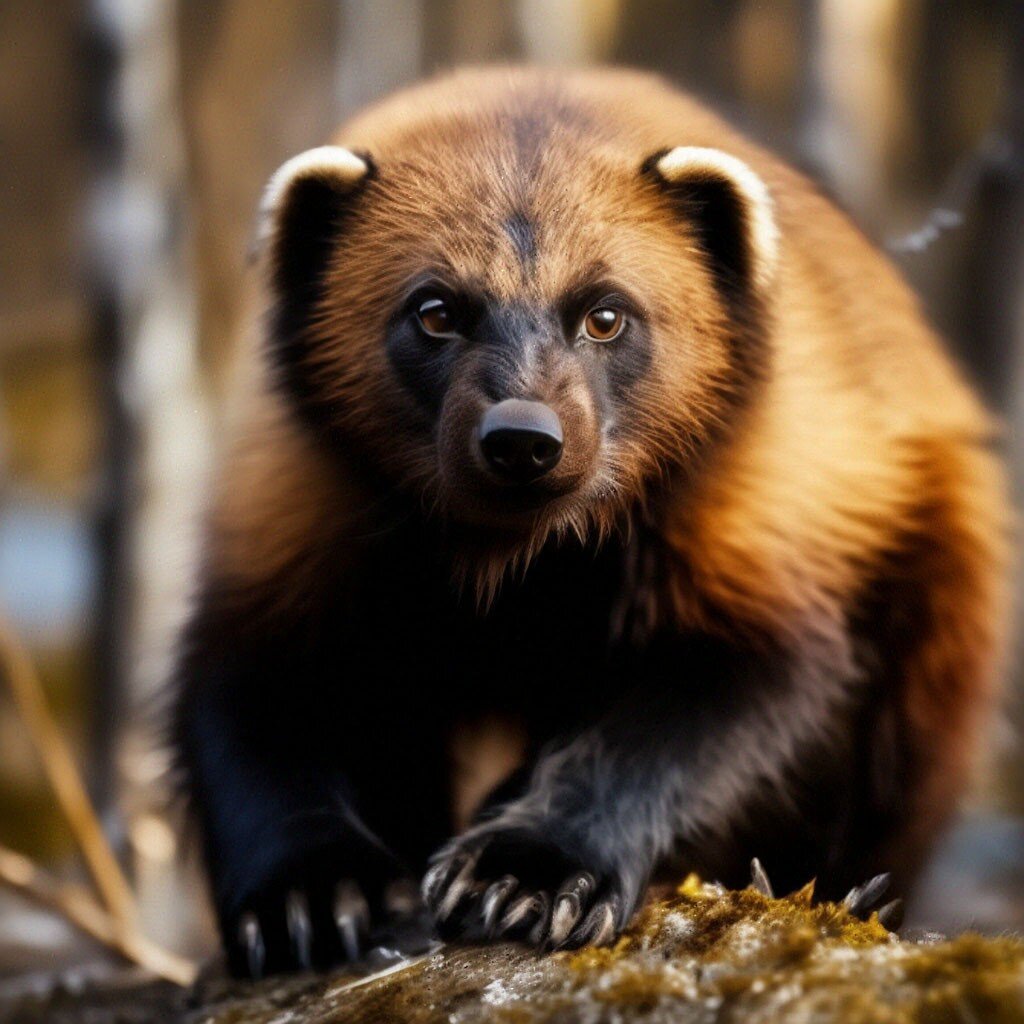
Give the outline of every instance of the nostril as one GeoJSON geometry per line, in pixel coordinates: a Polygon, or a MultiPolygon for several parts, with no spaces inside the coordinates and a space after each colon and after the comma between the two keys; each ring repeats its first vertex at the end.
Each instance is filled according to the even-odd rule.
{"type": "Polygon", "coordinates": [[[542,465],[558,455],[561,445],[553,440],[545,438],[534,442],[532,453],[533,461],[538,465],[542,465]]]}
{"type": "Polygon", "coordinates": [[[510,465],[514,461],[516,453],[516,440],[501,432],[495,432],[483,438],[482,443],[485,454],[489,461],[504,466],[510,465]]]}
{"type": "Polygon", "coordinates": [[[511,482],[525,483],[535,479],[552,469],[560,461],[563,445],[561,424],[553,410],[541,403],[518,400],[506,400],[490,407],[482,419],[479,432],[481,449],[488,466],[498,475],[511,482]]]}

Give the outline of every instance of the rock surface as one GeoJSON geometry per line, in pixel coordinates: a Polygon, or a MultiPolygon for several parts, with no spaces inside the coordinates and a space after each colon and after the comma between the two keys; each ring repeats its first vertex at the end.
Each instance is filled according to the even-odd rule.
{"type": "Polygon", "coordinates": [[[614,947],[540,956],[519,946],[447,947],[376,975],[360,976],[351,971],[277,979],[243,986],[209,975],[189,993],[124,972],[107,980],[78,978],[69,990],[67,980],[0,995],[0,1021],[107,1024],[163,1020],[179,1024],[369,1024],[373,1022],[474,1024],[480,1022],[587,1024],[642,1021],[681,1024],[725,1024],[738,1021],[864,1024],[981,1024],[1024,1023],[1024,940],[967,935],[948,941],[931,936],[900,940],[873,916],[862,922],[837,903],[812,904],[810,888],[778,900],[753,889],[731,892],[690,878],[673,894],[650,904],[614,947]]]}

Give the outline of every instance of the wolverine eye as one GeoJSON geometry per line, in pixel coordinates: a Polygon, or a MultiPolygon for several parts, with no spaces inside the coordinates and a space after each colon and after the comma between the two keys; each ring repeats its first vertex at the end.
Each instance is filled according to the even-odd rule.
{"type": "Polygon", "coordinates": [[[584,319],[582,327],[584,337],[588,340],[596,342],[607,342],[612,340],[620,334],[625,324],[625,316],[620,310],[602,305],[591,310],[584,319]]]}
{"type": "Polygon", "coordinates": [[[455,333],[457,328],[455,314],[451,306],[445,299],[435,296],[426,299],[419,304],[416,313],[420,325],[425,333],[433,337],[449,337],[455,333]]]}

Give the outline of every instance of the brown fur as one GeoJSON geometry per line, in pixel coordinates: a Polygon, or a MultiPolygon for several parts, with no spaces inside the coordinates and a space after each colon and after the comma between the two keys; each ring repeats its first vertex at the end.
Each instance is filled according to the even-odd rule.
{"type": "MultiPolygon", "coordinates": [[[[669,144],[713,146],[742,157],[769,185],[782,237],[780,268],[771,295],[777,343],[765,392],[712,477],[657,517],[687,566],[686,581],[663,596],[676,616],[701,618],[705,601],[731,620],[782,628],[817,608],[844,606],[875,565],[919,533],[920,498],[940,476],[950,516],[971,520],[970,561],[981,575],[979,648],[995,650],[1002,631],[1008,512],[1001,473],[987,449],[995,429],[951,365],[903,281],[848,220],[807,181],[687,98],[645,75],[604,71],[557,78],[557,89],[580,131],[548,152],[529,152],[529,142],[502,137],[503,107],[543,102],[543,76],[511,70],[460,73],[431,84],[428,104],[412,89],[371,108],[340,131],[336,143],[372,153],[389,175],[378,187],[411,200],[379,210],[369,197],[357,228],[338,250],[333,272],[346,282],[322,312],[323,372],[345,394],[352,419],[371,432],[385,430],[380,449],[396,470],[431,494],[438,470],[427,453],[401,450],[382,411],[405,405],[391,390],[377,345],[383,318],[401,293],[403,266],[437,265],[506,298],[558,296],[579,275],[580,253],[608,253],[619,276],[646,298],[657,324],[687,323],[696,347],[661,349],[657,376],[641,393],[635,416],[643,431],[612,471],[614,483],[596,509],[567,507],[540,523],[535,537],[481,569],[483,590],[497,586],[508,559],[524,558],[553,529],[606,532],[619,525],[615,515],[699,444],[719,414],[731,367],[721,353],[721,307],[698,252],[679,246],[679,223],[667,221],[651,196],[637,193],[635,156],[669,144]],[[541,227],[536,264],[524,271],[497,225],[528,197],[493,189],[506,161],[532,163],[529,207],[541,227]],[[477,223],[437,221],[437,208],[477,211],[477,223]],[[331,352],[341,343],[348,348],[340,377],[331,352]]],[[[261,470],[241,456],[228,462],[226,493],[259,493],[270,505],[226,514],[235,528],[252,516],[271,516],[277,492],[290,514],[272,530],[254,526],[253,547],[239,551],[240,571],[265,571],[289,551],[312,543],[319,530],[301,517],[317,514],[322,502],[294,503],[299,474],[314,494],[325,486],[325,473],[301,442],[267,434],[296,430],[273,413],[282,400],[264,390],[255,396],[239,429],[261,470]],[[260,472],[260,482],[234,479],[245,472],[260,472]]],[[[335,529],[345,502],[331,512],[335,529]]]]}
{"type": "MultiPolygon", "coordinates": [[[[993,698],[1005,641],[1008,510],[1002,471],[989,451],[994,427],[943,352],[898,273],[810,183],[687,98],[646,75],[607,71],[566,74],[498,70],[458,74],[385,100],[341,129],[336,143],[371,157],[378,171],[367,183],[330,261],[329,287],[316,316],[313,374],[344,410],[338,428],[360,440],[351,463],[371,461],[398,490],[419,495],[426,516],[474,525],[483,514],[457,480],[459,453],[437,451],[388,366],[379,341],[413,274],[426,266],[506,302],[552,303],[600,265],[642,302],[653,340],[653,364],[631,395],[631,415],[619,443],[599,448],[592,439],[594,412],[585,388],[556,357],[542,376],[561,404],[568,457],[559,470],[583,481],[514,529],[455,537],[451,572],[488,601],[512,572],[523,572],[551,534],[597,539],[643,527],[663,539],[671,557],[633,593],[646,623],[796,645],[841,632],[864,610],[905,592],[920,593],[910,619],[887,623],[894,663],[886,675],[919,770],[908,826],[887,858],[910,872],[963,790],[993,698]],[[739,378],[730,316],[697,241],[639,169],[643,158],[676,145],[714,147],[743,159],[767,184],[781,240],[775,271],[755,289],[757,324],[767,343],[746,380],[739,378]],[[535,226],[534,252],[524,260],[502,225],[520,212],[535,226]],[[563,125],[554,144],[531,122],[563,125]]],[[[253,343],[245,358],[253,361],[216,506],[210,556],[220,576],[256,582],[314,567],[326,536],[356,538],[373,523],[373,494],[358,470],[325,466],[259,368],[263,350],[253,343]]],[[[444,407],[452,417],[477,417],[470,399],[444,407]]],[[[300,594],[316,587],[316,573],[294,575],[300,594]]]]}

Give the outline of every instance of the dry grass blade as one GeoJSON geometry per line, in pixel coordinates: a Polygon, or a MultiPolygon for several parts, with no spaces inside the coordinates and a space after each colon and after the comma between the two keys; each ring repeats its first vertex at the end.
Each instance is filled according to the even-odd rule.
{"type": "Polygon", "coordinates": [[[38,677],[28,654],[6,621],[0,616],[0,669],[7,682],[17,709],[84,858],[103,906],[82,889],[60,886],[24,856],[0,846],[0,881],[28,898],[63,915],[74,926],[131,961],[174,983],[189,986],[196,976],[196,965],[155,945],[137,930],[135,897],[104,834],[68,746],[50,712],[38,677]]]}
{"type": "Polygon", "coordinates": [[[0,881],[34,902],[59,913],[75,927],[132,962],[144,967],[160,977],[186,987],[194,981],[197,969],[194,964],[155,945],[136,932],[122,928],[94,900],[85,890],[75,887],[61,886],[27,858],[0,845],[0,881]]]}
{"type": "Polygon", "coordinates": [[[40,759],[54,793],[81,850],[100,897],[115,921],[129,931],[135,916],[135,906],[132,892],[106,839],[67,744],[49,710],[44,693],[30,657],[4,618],[0,615],[0,670],[5,678],[20,716],[40,759]]]}

